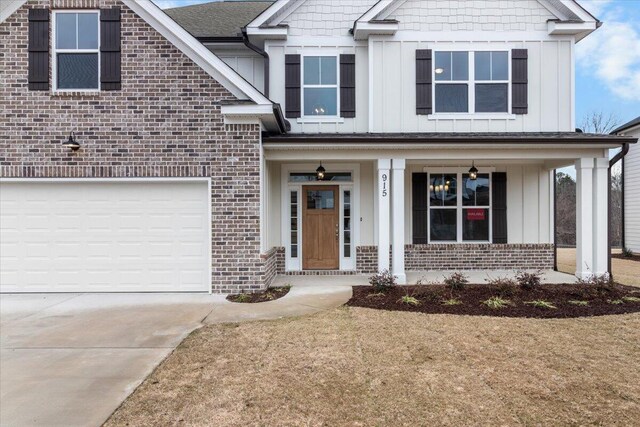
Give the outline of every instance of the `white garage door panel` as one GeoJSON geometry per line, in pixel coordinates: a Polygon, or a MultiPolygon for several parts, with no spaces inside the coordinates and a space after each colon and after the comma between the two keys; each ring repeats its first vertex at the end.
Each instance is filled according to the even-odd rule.
{"type": "Polygon", "coordinates": [[[147,292],[170,291],[208,291],[210,286],[209,268],[210,258],[208,187],[205,182],[184,181],[158,182],[0,182],[0,292],[147,292]]]}

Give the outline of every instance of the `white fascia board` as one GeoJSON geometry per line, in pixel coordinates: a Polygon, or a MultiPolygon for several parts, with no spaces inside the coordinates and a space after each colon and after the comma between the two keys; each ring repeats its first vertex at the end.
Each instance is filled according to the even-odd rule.
{"type": "Polygon", "coordinates": [[[577,42],[597,29],[597,25],[595,21],[579,23],[567,23],[552,21],[548,21],[548,31],[550,35],[573,35],[577,36],[577,42]]]}
{"type": "Polygon", "coordinates": [[[273,110],[273,106],[269,105],[243,104],[230,104],[221,106],[221,113],[224,118],[225,124],[247,124],[260,123],[262,127],[268,130],[279,130],[278,124],[273,110]]]}
{"type": "Polygon", "coordinates": [[[122,0],[124,4],[137,14],[211,76],[239,99],[249,99],[259,104],[265,104],[272,105],[273,103],[229,66],[179,25],[150,0],[122,0]]]}
{"type": "Polygon", "coordinates": [[[4,22],[7,19],[21,7],[28,0],[0,0],[0,23],[4,22]]]}
{"type": "MultiPolygon", "coordinates": [[[[381,0],[372,7],[356,21],[356,24],[370,21],[376,18],[384,19],[384,17],[379,17],[379,15],[385,11],[388,7],[392,5],[393,0],[381,0]]],[[[407,0],[396,0],[398,6],[407,0]]]]}
{"type": "Polygon", "coordinates": [[[251,27],[247,27],[246,31],[248,36],[259,37],[271,39],[282,40],[286,39],[288,34],[288,28],[284,27],[269,27],[265,28],[251,27]]]}
{"type": "Polygon", "coordinates": [[[564,6],[581,19],[586,22],[591,21],[597,21],[597,18],[595,17],[576,1],[572,0],[560,0],[564,6]]]}
{"type": "Polygon", "coordinates": [[[278,0],[270,6],[252,21],[246,25],[247,30],[260,27],[268,23],[270,19],[271,19],[286,8],[292,1],[296,1],[305,2],[302,0],[278,0]]]}
{"type": "Polygon", "coordinates": [[[364,40],[368,39],[372,35],[394,35],[399,29],[399,24],[396,22],[379,23],[361,22],[357,21],[355,26],[353,36],[355,40],[364,40]]]}

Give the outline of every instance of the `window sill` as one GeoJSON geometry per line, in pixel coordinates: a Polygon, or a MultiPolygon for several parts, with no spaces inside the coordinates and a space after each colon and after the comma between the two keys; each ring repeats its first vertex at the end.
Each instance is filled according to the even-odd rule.
{"type": "Polygon", "coordinates": [[[99,96],[102,92],[98,89],[94,90],[51,90],[50,92],[51,96],[68,97],[93,96],[99,96]]]}
{"type": "Polygon", "coordinates": [[[430,120],[498,120],[516,120],[517,115],[509,113],[435,113],[426,117],[430,120]]]}
{"type": "Polygon", "coordinates": [[[344,123],[344,118],[340,117],[303,117],[301,118],[297,118],[297,123],[302,124],[310,124],[327,123],[331,123],[340,124],[344,123]]]}

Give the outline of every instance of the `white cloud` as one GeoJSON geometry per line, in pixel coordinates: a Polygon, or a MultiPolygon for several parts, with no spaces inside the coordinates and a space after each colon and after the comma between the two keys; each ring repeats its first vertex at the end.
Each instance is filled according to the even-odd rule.
{"type": "Polygon", "coordinates": [[[599,79],[609,90],[622,99],[635,100],[640,99],[640,33],[637,26],[634,22],[625,19],[621,11],[615,10],[606,10],[600,19],[604,22],[601,28],[577,44],[576,53],[578,66],[582,67],[599,79]]]}
{"type": "Polygon", "coordinates": [[[611,0],[580,0],[579,3],[592,14],[598,18],[600,14],[602,14],[604,9],[613,1],[611,0]]]}

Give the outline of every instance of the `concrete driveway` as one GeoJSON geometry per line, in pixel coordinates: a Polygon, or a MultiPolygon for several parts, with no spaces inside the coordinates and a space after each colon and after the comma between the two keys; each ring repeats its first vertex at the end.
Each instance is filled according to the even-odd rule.
{"type": "Polygon", "coordinates": [[[99,426],[164,358],[217,307],[225,304],[223,297],[203,294],[16,294],[0,296],[0,426],[50,425],[71,426],[99,426]]]}

